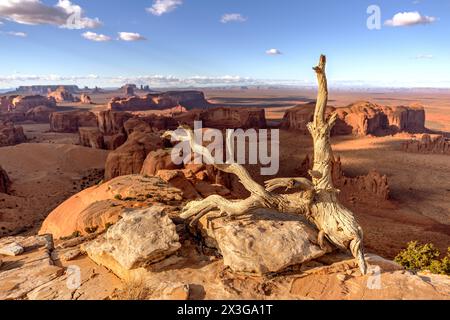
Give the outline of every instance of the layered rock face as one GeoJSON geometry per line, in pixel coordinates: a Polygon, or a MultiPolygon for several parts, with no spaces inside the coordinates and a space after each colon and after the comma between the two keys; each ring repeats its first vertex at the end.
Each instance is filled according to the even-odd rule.
{"type": "Polygon", "coordinates": [[[100,131],[99,131],[97,127],[80,127],[79,129],[80,145],[96,149],[105,149],[105,145],[104,138],[100,131]]]}
{"type": "Polygon", "coordinates": [[[222,107],[220,108],[214,108],[202,111],[203,110],[194,110],[174,116],[175,119],[179,122],[193,127],[194,121],[202,121],[204,128],[225,129],[235,129],[240,128],[244,129],[253,128],[255,129],[267,127],[265,113],[264,109],[229,108],[222,107]]]}
{"type": "MultiPolygon", "coordinates": [[[[331,135],[373,135],[377,136],[393,134],[401,132],[425,132],[425,111],[423,107],[417,106],[403,107],[405,106],[393,107],[382,106],[368,102],[358,102],[343,108],[328,107],[327,114],[338,113],[338,119],[331,135]]],[[[291,130],[295,130],[305,134],[309,134],[307,124],[312,121],[314,113],[314,103],[298,106],[287,111],[282,121],[281,128],[291,130]]]]}
{"type": "Polygon", "coordinates": [[[443,154],[450,155],[450,140],[441,135],[432,137],[428,134],[424,134],[420,139],[415,139],[402,143],[402,150],[406,152],[414,153],[431,154],[443,154]]]}
{"type": "Polygon", "coordinates": [[[0,193],[3,193],[8,194],[11,182],[6,171],[0,166],[0,193]]]}
{"type": "Polygon", "coordinates": [[[97,116],[98,120],[98,125],[100,132],[106,135],[113,135],[123,133],[123,127],[125,122],[133,117],[133,115],[129,113],[123,112],[118,112],[110,110],[106,110],[108,111],[103,111],[99,112],[97,116]]]}
{"type": "Polygon", "coordinates": [[[157,110],[171,109],[180,106],[187,109],[200,108],[205,108],[210,105],[206,100],[204,94],[198,91],[175,91],[158,94],[151,94],[141,97],[137,97],[135,96],[127,98],[114,98],[109,102],[108,107],[110,110],[117,111],[134,111],[157,110]]]}
{"type": "Polygon", "coordinates": [[[72,94],[72,93],[67,90],[67,89],[63,87],[59,87],[58,89],[48,94],[48,97],[51,98],[55,99],[55,101],[59,103],[62,102],[74,102],[78,101],[78,98],[75,98],[72,94]]]}
{"type": "Polygon", "coordinates": [[[69,112],[55,112],[50,115],[50,127],[51,131],[55,132],[66,133],[77,133],[80,127],[97,127],[97,118],[95,114],[91,112],[85,111],[71,111],[69,112]]]}
{"type": "Polygon", "coordinates": [[[140,173],[144,162],[148,154],[152,151],[164,148],[167,144],[166,140],[162,139],[158,133],[154,133],[146,123],[141,121],[139,125],[133,125],[131,131],[127,131],[128,137],[126,142],[108,155],[105,167],[105,179],[108,180],[123,175],[136,174],[140,173]]]}
{"type": "Polygon", "coordinates": [[[21,126],[16,126],[12,123],[11,122],[7,122],[5,123],[0,123],[0,146],[11,146],[22,143],[26,142],[26,137],[21,126]]]}

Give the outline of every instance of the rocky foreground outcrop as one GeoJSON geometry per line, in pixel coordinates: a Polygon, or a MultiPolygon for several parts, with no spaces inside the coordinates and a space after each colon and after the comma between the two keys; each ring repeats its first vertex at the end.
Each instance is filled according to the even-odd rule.
{"type": "Polygon", "coordinates": [[[4,123],[0,123],[0,147],[17,145],[26,142],[26,137],[21,126],[17,126],[15,125],[11,122],[8,122],[4,123]]]}
{"type": "Polygon", "coordinates": [[[450,140],[441,135],[433,136],[428,134],[424,134],[420,139],[413,139],[402,143],[402,150],[406,152],[412,153],[431,154],[441,154],[450,155],[450,140]]]}
{"type": "MultiPolygon", "coordinates": [[[[10,238],[5,242],[0,242],[0,249],[14,242],[25,249],[19,256],[4,256],[0,271],[0,299],[161,299],[220,299],[344,299],[448,299],[450,291],[450,277],[427,274],[412,274],[393,262],[371,254],[365,255],[369,268],[369,275],[362,276],[355,260],[345,253],[330,250],[327,244],[322,249],[317,242],[317,230],[298,216],[263,210],[239,219],[218,218],[215,211],[192,225],[178,217],[183,206],[180,202],[181,190],[170,188],[158,178],[146,178],[137,175],[119,178],[102,186],[95,187],[68,201],[63,210],[58,213],[59,218],[52,214],[48,219],[53,221],[50,229],[43,229],[40,233],[53,233],[55,245],[36,245],[33,252],[23,241],[36,243],[36,238],[10,238]],[[82,212],[89,208],[90,221],[97,220],[96,224],[84,224],[89,232],[67,239],[58,240],[58,232],[64,228],[66,234],[87,217],[82,212]],[[72,288],[65,286],[74,266],[79,266],[82,278],[80,287],[72,288]],[[108,224],[106,218],[111,210],[116,210],[115,219],[108,224]],[[125,282],[125,288],[111,274],[107,275],[103,266],[125,282]],[[141,295],[130,295],[130,289],[148,293],[141,295]],[[102,205],[113,197],[116,205],[102,205]],[[95,277],[85,277],[92,269],[96,269],[95,277]],[[64,227],[71,224],[72,229],[64,227]]],[[[37,239],[47,239],[44,243],[51,243],[51,237],[42,235],[37,239]]]]}
{"type": "MultiPolygon", "coordinates": [[[[336,108],[329,106],[326,113],[330,114],[336,112],[338,117],[336,124],[332,131],[332,135],[371,135],[378,136],[394,134],[401,132],[420,133],[426,131],[425,126],[425,111],[423,107],[419,106],[401,106],[395,107],[383,106],[368,102],[358,102],[343,108],[336,108]]],[[[312,121],[314,112],[315,104],[311,103],[310,104],[300,105],[287,111],[282,121],[281,128],[285,129],[298,131],[304,134],[309,134],[307,124],[312,121]]]]}
{"type": "Polygon", "coordinates": [[[71,111],[67,112],[55,112],[50,115],[50,127],[51,131],[55,132],[64,133],[77,133],[80,127],[97,127],[97,118],[95,114],[91,112],[87,111],[71,111]]]}
{"type": "Polygon", "coordinates": [[[171,109],[180,106],[188,109],[201,108],[205,108],[209,106],[209,103],[207,102],[203,93],[199,91],[171,91],[173,92],[168,92],[156,94],[149,94],[142,97],[134,96],[126,98],[113,98],[108,105],[108,109],[115,111],[134,111],[157,110],[171,109]]]}

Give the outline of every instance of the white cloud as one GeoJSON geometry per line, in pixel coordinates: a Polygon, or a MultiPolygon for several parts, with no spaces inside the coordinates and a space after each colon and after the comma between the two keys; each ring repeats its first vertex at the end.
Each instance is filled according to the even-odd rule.
{"type": "Polygon", "coordinates": [[[119,32],[119,40],[128,41],[136,41],[145,40],[147,39],[138,33],[126,32],[119,32]]]}
{"type": "Polygon", "coordinates": [[[0,32],[1,34],[12,35],[10,36],[21,37],[27,37],[27,34],[23,32],[16,32],[12,31],[8,31],[6,32],[0,32]]]}
{"type": "Polygon", "coordinates": [[[81,35],[86,39],[97,42],[106,42],[111,40],[111,37],[102,34],[98,34],[93,32],[86,32],[81,35]]]}
{"type": "Polygon", "coordinates": [[[434,57],[433,55],[429,54],[422,54],[418,55],[414,58],[417,59],[433,59],[434,57]]]}
{"type": "Polygon", "coordinates": [[[101,26],[101,21],[97,18],[93,19],[84,16],[84,10],[79,6],[74,4],[69,0],[58,0],[57,4],[53,6],[46,5],[40,0],[0,0],[0,18],[15,22],[20,24],[33,25],[49,24],[58,26],[61,28],[74,29],[95,28],[101,26]]]}
{"type": "Polygon", "coordinates": [[[392,19],[385,21],[385,25],[393,27],[412,26],[417,25],[421,25],[434,23],[437,19],[436,17],[426,16],[421,15],[419,12],[403,12],[401,13],[397,13],[392,19]]]}
{"type": "Polygon", "coordinates": [[[247,18],[238,13],[233,13],[229,14],[224,14],[221,19],[222,24],[223,23],[236,22],[243,22],[247,21],[247,18]]]}
{"type": "Polygon", "coordinates": [[[159,16],[164,15],[162,14],[168,13],[174,10],[179,6],[182,5],[183,1],[181,0],[155,0],[151,8],[145,8],[147,9],[145,10],[154,15],[159,16]]]}
{"type": "Polygon", "coordinates": [[[278,55],[282,55],[283,53],[278,49],[269,49],[271,50],[267,50],[266,53],[267,55],[271,55],[273,56],[278,55]]]}

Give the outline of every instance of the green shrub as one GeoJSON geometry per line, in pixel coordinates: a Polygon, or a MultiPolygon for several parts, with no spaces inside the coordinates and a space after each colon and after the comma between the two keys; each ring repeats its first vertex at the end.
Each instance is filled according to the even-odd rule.
{"type": "Polygon", "coordinates": [[[438,260],[440,256],[440,251],[432,244],[421,245],[416,241],[408,243],[408,248],[399,253],[395,259],[395,261],[406,269],[413,272],[424,271],[429,271],[436,274],[450,275],[450,247],[447,256],[441,260],[438,260]]]}
{"type": "Polygon", "coordinates": [[[118,194],[113,197],[117,200],[122,200],[122,196],[119,194],[118,194]]]}

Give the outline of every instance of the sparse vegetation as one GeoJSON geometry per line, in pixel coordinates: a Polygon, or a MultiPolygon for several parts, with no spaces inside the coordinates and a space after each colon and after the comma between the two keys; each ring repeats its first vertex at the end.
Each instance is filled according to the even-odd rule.
{"type": "Polygon", "coordinates": [[[89,234],[93,234],[93,233],[97,232],[98,228],[99,227],[87,227],[86,229],[85,227],[85,232],[89,234]]]}
{"type": "Polygon", "coordinates": [[[114,196],[114,199],[118,200],[122,200],[122,196],[119,194],[118,194],[114,196]]]}
{"type": "Polygon", "coordinates": [[[429,271],[435,274],[450,275],[450,248],[449,246],[447,256],[440,260],[438,259],[441,255],[440,251],[432,244],[428,244],[420,245],[417,241],[409,242],[407,248],[399,253],[395,259],[395,261],[410,271],[416,272],[423,271],[429,271]]]}
{"type": "Polygon", "coordinates": [[[77,238],[81,236],[81,233],[78,231],[76,231],[72,233],[73,234],[67,237],[61,237],[60,240],[67,241],[67,240],[71,240],[77,238]]]}
{"type": "Polygon", "coordinates": [[[125,282],[123,288],[116,294],[115,298],[118,300],[130,301],[147,300],[151,293],[151,291],[146,285],[142,278],[137,279],[125,282]]]}

